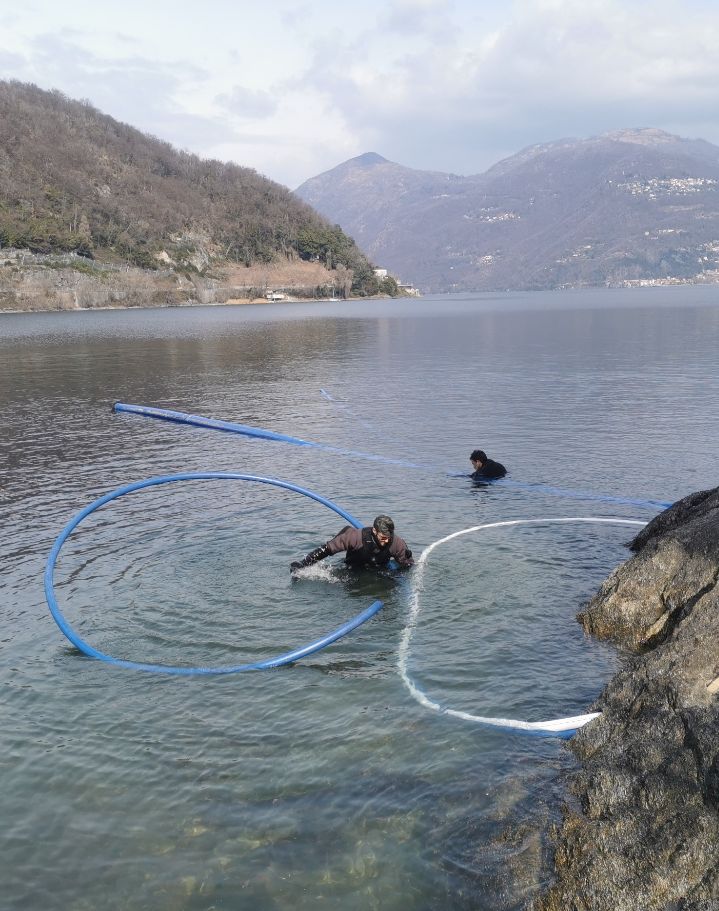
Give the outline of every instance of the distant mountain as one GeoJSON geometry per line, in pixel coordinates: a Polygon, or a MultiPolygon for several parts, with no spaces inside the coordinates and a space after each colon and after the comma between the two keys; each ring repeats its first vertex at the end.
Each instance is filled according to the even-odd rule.
{"type": "Polygon", "coordinates": [[[409,169],[369,152],[303,183],[296,194],[346,231],[377,264],[426,291],[537,289],[683,281],[719,282],[719,148],[702,140],[688,140],[654,129],[626,129],[587,139],[565,139],[528,148],[496,164],[485,173],[468,177],[409,169]]]}
{"type": "Polygon", "coordinates": [[[27,83],[0,81],[0,247],[31,250],[34,254],[72,254],[106,263],[128,263],[147,269],[170,269],[189,276],[216,274],[225,265],[234,268],[236,282],[242,281],[241,267],[271,266],[290,262],[314,264],[310,271],[316,280],[318,262],[326,268],[328,286],[371,294],[378,290],[373,268],[354,241],[282,186],[263,177],[250,168],[199,158],[143,133],[57,91],[48,92],[27,83]]]}

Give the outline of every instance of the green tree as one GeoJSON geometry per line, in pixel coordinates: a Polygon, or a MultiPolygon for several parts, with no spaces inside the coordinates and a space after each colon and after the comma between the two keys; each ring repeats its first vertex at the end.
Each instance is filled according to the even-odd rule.
{"type": "Polygon", "coordinates": [[[392,297],[397,297],[400,292],[396,279],[391,276],[385,276],[379,283],[379,293],[388,295],[392,297]]]}

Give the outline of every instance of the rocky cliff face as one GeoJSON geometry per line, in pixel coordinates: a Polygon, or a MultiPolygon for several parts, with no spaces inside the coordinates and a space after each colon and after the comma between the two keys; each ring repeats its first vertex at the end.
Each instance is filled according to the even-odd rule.
{"type": "Polygon", "coordinates": [[[182,274],[172,268],[149,270],[128,266],[111,266],[86,260],[73,254],[61,256],[37,254],[15,250],[1,250],[0,255],[0,311],[33,311],[221,304],[265,300],[268,292],[281,291],[287,295],[307,298],[325,293],[342,294],[335,272],[331,272],[319,263],[299,261],[253,265],[249,267],[228,265],[214,277],[192,273],[182,274]]]}
{"type": "Polygon", "coordinates": [[[630,653],[624,669],[609,684],[597,705],[603,714],[580,731],[570,746],[582,764],[571,785],[579,803],[566,811],[564,821],[556,833],[555,884],[531,906],[536,911],[718,911],[719,903],[719,492],[718,488],[688,496],[653,520],[629,545],[636,554],[610,576],[579,618],[589,633],[613,640],[630,653]]]}

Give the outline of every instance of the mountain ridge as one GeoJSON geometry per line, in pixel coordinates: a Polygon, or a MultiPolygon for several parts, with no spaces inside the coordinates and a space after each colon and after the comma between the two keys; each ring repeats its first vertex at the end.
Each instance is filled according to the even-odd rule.
{"type": "Polygon", "coordinates": [[[650,127],[621,129],[583,139],[567,138],[528,147],[500,161],[481,174],[465,176],[412,169],[370,152],[370,166],[357,164],[366,157],[361,155],[303,183],[295,193],[350,234],[373,260],[426,291],[519,290],[623,285],[634,283],[711,282],[719,280],[719,147],[700,139],[687,139],[650,127]]]}

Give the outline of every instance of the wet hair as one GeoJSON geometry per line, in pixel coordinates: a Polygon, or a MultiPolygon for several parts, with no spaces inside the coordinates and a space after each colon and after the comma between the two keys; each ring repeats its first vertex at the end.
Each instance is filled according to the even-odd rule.
{"type": "Polygon", "coordinates": [[[470,461],[478,461],[483,464],[487,462],[487,455],[483,450],[477,449],[471,453],[470,457],[470,461]]]}
{"type": "Polygon", "coordinates": [[[378,515],[373,522],[373,529],[382,534],[392,536],[394,533],[394,522],[388,515],[378,515]]]}

